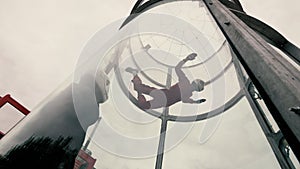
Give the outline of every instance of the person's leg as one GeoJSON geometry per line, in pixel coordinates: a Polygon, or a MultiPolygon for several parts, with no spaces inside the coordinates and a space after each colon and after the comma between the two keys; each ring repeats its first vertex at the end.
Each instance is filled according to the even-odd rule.
{"type": "Polygon", "coordinates": [[[165,92],[162,91],[164,90],[160,90],[156,89],[157,90],[152,90],[150,94],[149,95],[154,99],[150,100],[149,100],[151,107],[151,109],[161,108],[162,107],[166,107],[167,105],[167,98],[165,92]]]}
{"type": "Polygon", "coordinates": [[[131,81],[133,82],[134,86],[134,90],[135,90],[139,93],[141,93],[149,95],[152,90],[156,89],[156,88],[148,86],[148,85],[143,84],[141,79],[139,78],[138,73],[139,71],[136,69],[129,67],[128,67],[124,70],[127,72],[132,74],[133,75],[133,79],[131,81]]]}
{"type": "Polygon", "coordinates": [[[151,106],[149,101],[147,101],[145,97],[143,97],[145,96],[139,93],[138,94],[138,98],[137,96],[138,100],[138,106],[143,109],[150,109],[151,106]]]}
{"type": "Polygon", "coordinates": [[[138,103],[140,108],[145,109],[154,109],[164,107],[166,107],[167,101],[167,99],[165,93],[161,90],[156,89],[148,86],[147,85],[139,84],[139,81],[136,81],[135,90],[137,91],[138,95],[138,103]],[[145,93],[149,95],[154,99],[147,101],[143,93],[145,93]],[[140,87],[140,91],[139,89],[140,87]]]}
{"type": "Polygon", "coordinates": [[[156,88],[148,86],[148,85],[143,84],[141,80],[138,76],[139,75],[135,75],[132,80],[132,81],[134,85],[134,90],[138,92],[139,93],[141,93],[149,95],[151,92],[151,91],[156,89],[156,88]]]}

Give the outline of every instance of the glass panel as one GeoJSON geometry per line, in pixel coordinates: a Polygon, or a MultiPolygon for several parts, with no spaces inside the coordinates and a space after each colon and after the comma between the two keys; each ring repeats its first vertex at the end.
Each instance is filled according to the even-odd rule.
{"type": "Polygon", "coordinates": [[[200,98],[205,98],[206,102],[202,104],[198,104],[178,103],[170,107],[170,114],[175,115],[186,116],[195,115],[211,111],[218,108],[218,107],[222,106],[231,99],[241,90],[238,83],[237,77],[235,71],[233,64],[224,74],[222,78],[218,79],[212,84],[209,85],[205,87],[205,90],[199,93],[195,92],[192,98],[196,100],[200,98]],[[214,89],[218,87],[224,90],[224,95],[217,93],[214,89]],[[223,81],[225,86],[218,85],[216,84],[222,84],[222,80],[223,81]],[[216,101],[216,100],[220,100],[221,101],[216,101]]]}
{"type": "Polygon", "coordinates": [[[95,163],[94,167],[98,169],[107,169],[114,168],[125,169],[138,168],[149,169],[153,169],[155,165],[155,158],[157,157],[151,157],[139,159],[137,157],[136,159],[132,158],[123,157],[117,156],[119,155],[112,154],[109,152],[105,151],[97,146],[93,141],[90,145],[89,149],[92,151],[92,157],[96,159],[96,163],[95,163]]]}
{"type": "MultiPolygon", "coordinates": [[[[218,126],[209,139],[205,142],[200,142],[199,139],[204,132],[205,126],[210,120],[192,123],[176,123],[183,128],[190,129],[186,133],[178,132],[173,132],[172,135],[167,134],[166,141],[166,147],[172,147],[164,156],[163,168],[167,169],[170,168],[174,169],[189,168],[220,168],[224,169],[228,168],[241,168],[245,169],[256,168],[280,168],[264,135],[251,110],[246,99],[244,98],[235,106],[221,115],[223,119],[219,122],[218,126]],[[179,137],[183,138],[180,142],[174,143],[173,138],[179,137]]],[[[168,131],[173,129],[174,122],[169,122],[168,131]]]]}
{"type": "MultiPolygon", "coordinates": [[[[133,34],[126,36],[125,40],[116,44],[105,54],[104,65],[112,63],[113,58],[119,57],[117,68],[109,72],[111,83],[111,88],[108,101],[101,105],[101,111],[102,119],[94,135],[89,148],[93,153],[93,157],[100,159],[95,166],[99,168],[138,168],[154,168],[158,146],[161,127],[161,120],[138,108],[135,104],[137,93],[132,84],[132,74],[125,71],[128,66],[140,70],[139,76],[144,84],[157,88],[165,88],[168,72],[172,72],[171,85],[176,84],[178,80],[175,70],[177,63],[193,52],[198,54],[195,60],[186,63],[182,68],[187,77],[191,81],[197,78],[203,79],[206,83],[205,90],[200,93],[195,93],[192,99],[207,98],[206,102],[202,104],[184,104],[180,102],[169,107],[169,116],[172,121],[177,120],[175,116],[188,116],[197,115],[212,111],[223,106],[231,100],[232,104],[224,108],[234,107],[222,114],[204,121],[193,122],[168,122],[163,162],[163,168],[279,168],[277,161],[258,123],[245,98],[241,100],[240,88],[232,61],[231,52],[225,39],[215,22],[201,2],[174,2],[165,4],[149,9],[146,13],[157,13],[177,16],[167,21],[165,15],[153,15],[150,21],[146,14],[142,14],[130,23],[138,27],[133,34]],[[183,26],[176,23],[178,17],[183,26]],[[152,24],[153,18],[157,20],[152,24]]],[[[155,110],[155,115],[160,115],[163,109],[155,110]]],[[[146,96],[147,101],[152,98],[150,96],[146,96]]],[[[91,135],[91,127],[88,133],[91,135]]],[[[208,113],[208,118],[212,115],[208,113]]]]}
{"type": "Polygon", "coordinates": [[[1,119],[0,126],[0,130],[2,133],[6,133],[7,132],[19,122],[24,116],[22,113],[8,103],[1,107],[0,112],[0,121],[1,119]]]}
{"type": "MultiPolygon", "coordinates": [[[[132,104],[130,100],[122,92],[114,76],[111,76],[111,91],[109,96],[109,100],[100,106],[100,110],[102,118],[96,131],[92,137],[92,141],[88,148],[92,153],[92,157],[97,159],[95,166],[95,168],[138,168],[142,166],[145,168],[154,168],[158,144],[161,120],[143,112],[132,104]]],[[[88,131],[88,136],[91,136],[91,132],[95,125],[92,125],[88,131]]]]}

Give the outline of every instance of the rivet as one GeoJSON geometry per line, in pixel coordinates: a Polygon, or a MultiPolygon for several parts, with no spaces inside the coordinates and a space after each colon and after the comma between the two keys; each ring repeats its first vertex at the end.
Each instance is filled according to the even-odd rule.
{"type": "Polygon", "coordinates": [[[223,23],[226,25],[230,25],[230,23],[231,22],[227,21],[223,23]]]}
{"type": "Polygon", "coordinates": [[[300,107],[299,106],[297,107],[293,107],[289,108],[289,111],[291,111],[299,115],[300,115],[300,107]]]}

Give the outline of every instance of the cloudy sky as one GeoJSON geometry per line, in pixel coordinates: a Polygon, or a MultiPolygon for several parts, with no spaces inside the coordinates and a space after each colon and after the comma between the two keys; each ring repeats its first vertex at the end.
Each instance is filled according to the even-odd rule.
{"type": "MultiPolygon", "coordinates": [[[[74,1],[68,0],[43,0],[45,1],[33,0],[22,1],[18,0],[0,0],[0,77],[1,81],[0,86],[0,97],[10,93],[17,100],[30,110],[31,110],[69,76],[73,70],[79,55],[83,47],[89,39],[96,32],[113,21],[121,18],[127,16],[129,12],[134,4],[135,0],[118,0],[100,1],[94,0],[82,1],[78,0],[74,1]]],[[[276,0],[241,0],[242,5],[247,13],[267,23],[284,35],[285,37],[298,46],[300,46],[300,40],[299,31],[300,25],[299,18],[295,17],[300,15],[299,7],[300,3],[298,0],[288,0],[284,1],[276,0]]],[[[8,114],[12,110],[6,106],[0,112],[0,131],[6,131],[22,116],[15,114],[8,114]]]]}
{"type": "MultiPolygon", "coordinates": [[[[26,107],[31,110],[43,99],[69,76],[73,70],[78,57],[83,47],[89,38],[97,31],[111,22],[122,17],[127,16],[134,2],[129,0],[103,2],[95,0],[89,1],[39,1],[35,0],[25,1],[17,1],[1,1],[0,18],[1,25],[0,32],[0,54],[1,76],[0,95],[3,96],[9,93],[26,107]]],[[[0,126],[6,130],[4,125],[9,121],[1,119],[0,126]]]]}

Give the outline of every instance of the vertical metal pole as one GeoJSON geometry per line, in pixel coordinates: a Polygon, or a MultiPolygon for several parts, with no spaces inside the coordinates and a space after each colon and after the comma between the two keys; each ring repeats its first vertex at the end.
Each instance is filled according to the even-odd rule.
{"type": "Polygon", "coordinates": [[[204,0],[205,4],[216,21],[221,30],[224,34],[235,53],[261,95],[265,102],[274,119],[277,123],[279,127],[296,156],[300,161],[300,116],[297,114],[288,110],[292,107],[299,106],[300,102],[300,92],[299,88],[300,84],[300,72],[290,63],[271,47],[257,34],[217,0],[204,0]]]}
{"type": "MultiPolygon", "coordinates": [[[[157,155],[155,169],[160,169],[162,168],[162,164],[164,152],[164,148],[166,133],[167,125],[167,121],[165,117],[163,117],[162,118],[161,129],[160,133],[160,137],[159,142],[157,155]]],[[[163,114],[164,112],[163,116],[168,112],[168,108],[165,108],[163,114]]]]}
{"type": "Polygon", "coordinates": [[[255,115],[257,120],[263,131],[276,157],[278,162],[283,169],[295,169],[289,158],[283,155],[282,152],[279,147],[279,142],[276,138],[276,134],[273,129],[269,122],[266,118],[263,111],[257,102],[250,94],[248,90],[249,85],[244,77],[242,70],[238,61],[233,51],[231,49],[232,58],[237,74],[240,87],[244,90],[245,95],[255,115]]]}
{"type": "MultiPolygon", "coordinates": [[[[167,125],[167,118],[166,118],[169,112],[169,107],[165,107],[163,111],[161,126],[160,137],[159,142],[157,155],[155,169],[161,169],[162,167],[163,158],[164,152],[164,148],[166,135],[167,125]]],[[[166,83],[166,87],[169,89],[171,85],[172,75],[172,69],[170,68],[168,68],[168,73],[166,83]]]]}

